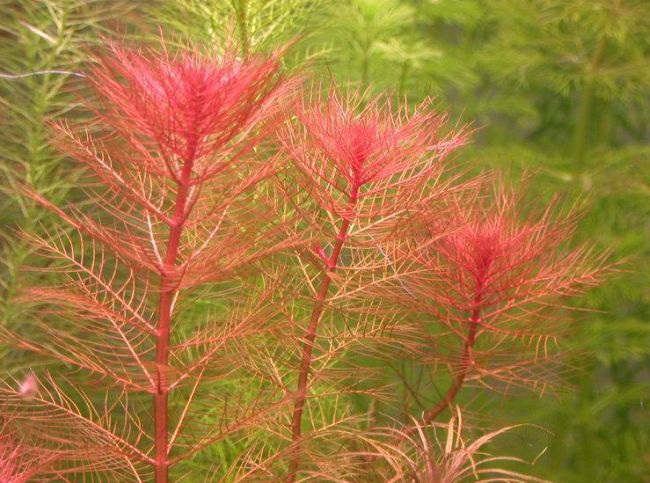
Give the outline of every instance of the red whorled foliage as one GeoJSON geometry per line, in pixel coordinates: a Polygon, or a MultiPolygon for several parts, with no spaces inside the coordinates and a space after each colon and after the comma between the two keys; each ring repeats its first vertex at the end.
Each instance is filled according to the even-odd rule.
{"type": "Polygon", "coordinates": [[[52,475],[64,468],[90,479],[111,477],[120,481],[168,480],[169,469],[229,434],[253,426],[284,401],[272,401],[252,382],[244,392],[231,394],[217,383],[227,377],[255,380],[245,351],[246,341],[270,330],[278,317],[269,301],[277,292],[276,282],[255,283],[248,289],[240,270],[275,252],[294,246],[299,240],[285,237],[284,220],[270,218],[263,185],[277,169],[273,161],[256,156],[268,150],[266,138],[277,123],[290,85],[279,73],[279,58],[238,58],[233,54],[210,56],[188,51],[177,52],[137,50],[114,44],[87,75],[98,97],[86,103],[96,117],[83,125],[55,125],[55,144],[81,165],[88,178],[81,185],[85,201],[56,207],[39,192],[29,195],[59,216],[64,225],[48,233],[26,235],[51,265],[43,272],[50,285],[27,288],[19,302],[34,304],[34,316],[15,333],[3,328],[3,338],[18,348],[61,363],[50,375],[41,375],[38,392],[26,401],[23,389],[9,383],[0,386],[0,416],[30,430],[30,444],[58,454],[52,475]],[[192,303],[207,284],[219,284],[211,293],[219,299],[222,309],[201,311],[192,303]],[[207,407],[220,423],[206,428],[201,419],[207,407]]]}
{"type": "Polygon", "coordinates": [[[31,448],[21,440],[12,426],[10,421],[4,420],[0,422],[0,480],[4,483],[25,483],[35,480],[41,472],[47,473],[52,464],[56,459],[56,453],[49,454],[37,448],[31,448]]]}
{"type": "MultiPolygon", "coordinates": [[[[0,382],[0,421],[7,430],[0,439],[0,476],[19,480],[29,460],[42,478],[164,482],[189,477],[199,452],[224,442],[241,452],[230,462],[214,461],[217,474],[230,481],[293,480],[377,481],[387,463],[396,477],[430,478],[441,469],[452,477],[469,474],[468,455],[461,443],[437,459],[423,430],[454,402],[465,383],[541,385],[539,364],[556,359],[552,347],[564,328],[556,313],[564,299],[599,281],[601,258],[592,262],[588,248],[568,248],[575,218],[546,212],[531,219],[517,196],[500,187],[492,193],[448,168],[448,156],[465,142],[426,101],[411,110],[382,96],[368,100],[360,93],[318,92],[296,103],[289,98],[298,84],[280,75],[280,57],[248,57],[131,49],[114,43],[87,76],[97,96],[86,104],[95,117],[81,125],[54,125],[54,143],[81,166],[82,175],[73,201],[58,207],[39,192],[28,195],[61,218],[61,228],[25,235],[47,262],[39,268],[39,283],[24,290],[16,301],[34,309],[20,328],[0,328],[2,340],[51,364],[46,372],[39,364],[21,383],[9,377],[0,382]],[[379,414],[359,414],[358,405],[395,402],[382,374],[393,359],[403,356],[431,366],[435,378],[446,370],[452,384],[436,405],[425,408],[423,424],[383,431],[379,414]]],[[[490,435],[471,446],[477,451],[490,435]]]]}
{"type": "MultiPolygon", "coordinates": [[[[243,135],[264,117],[281,110],[280,91],[287,85],[278,83],[279,58],[248,58],[244,60],[228,52],[217,58],[211,58],[195,52],[186,52],[181,56],[170,54],[165,50],[161,53],[135,51],[113,44],[111,56],[101,56],[101,63],[89,73],[89,79],[102,100],[101,120],[126,136],[135,148],[155,146],[156,157],[145,156],[134,160],[151,173],[180,178],[182,162],[192,161],[192,183],[198,182],[219,172],[229,160],[222,151],[232,154],[233,148],[227,144],[243,135]]],[[[248,140],[242,144],[235,143],[240,150],[255,145],[248,140]]]]}
{"type": "Polygon", "coordinates": [[[424,425],[414,418],[410,427],[403,429],[393,427],[378,429],[378,438],[371,442],[367,456],[372,457],[377,468],[368,481],[376,481],[372,477],[388,482],[416,481],[442,483],[452,483],[462,481],[506,481],[512,483],[544,483],[545,481],[514,470],[508,467],[508,463],[518,462],[525,465],[527,462],[516,457],[489,454],[489,443],[506,433],[516,430],[517,426],[504,427],[473,438],[463,423],[463,416],[458,407],[447,423],[433,421],[424,425]],[[396,446],[395,441],[400,441],[396,446]]]}
{"type": "MultiPolygon", "coordinates": [[[[357,298],[365,283],[378,283],[371,278],[387,276],[387,267],[401,261],[387,259],[380,243],[389,241],[399,223],[427,203],[431,203],[457,188],[452,178],[442,180],[447,155],[465,142],[462,133],[446,133],[445,118],[431,110],[428,100],[410,112],[404,107],[392,108],[388,98],[378,97],[365,102],[361,94],[353,92],[346,95],[330,88],[326,100],[317,92],[297,106],[296,119],[280,131],[280,141],[286,155],[292,162],[285,172],[281,187],[304,223],[311,227],[313,254],[303,254],[305,262],[313,262],[312,266],[302,265],[301,273],[306,277],[308,313],[306,327],[300,326],[297,336],[301,341],[296,398],[291,424],[292,444],[288,481],[293,481],[297,476],[301,459],[305,405],[309,396],[310,379],[332,380],[339,354],[343,355],[351,346],[368,345],[370,340],[380,344],[387,325],[394,323],[394,315],[377,310],[372,301],[357,298]]],[[[309,438],[325,438],[314,426],[309,438]]],[[[342,378],[339,382],[339,390],[347,385],[342,378]]],[[[324,421],[325,432],[332,425],[324,421]]],[[[360,380],[362,371],[354,370],[360,380]]],[[[310,414],[309,420],[313,426],[314,416],[310,414]]]]}
{"type": "Polygon", "coordinates": [[[433,364],[446,363],[452,379],[451,385],[437,404],[425,411],[424,422],[428,423],[451,405],[466,381],[494,389],[515,385],[525,385],[544,391],[547,381],[544,372],[545,362],[553,366],[550,376],[557,376],[558,340],[566,331],[565,320],[557,314],[567,307],[564,299],[600,282],[603,271],[603,257],[593,257],[588,246],[568,247],[577,220],[574,214],[554,214],[554,202],[534,221],[521,197],[497,183],[495,187],[465,193],[455,198],[443,215],[435,209],[424,213],[417,235],[400,249],[408,251],[413,264],[398,286],[392,285],[390,296],[428,324],[443,325],[431,339],[424,359],[433,364]]]}
{"type": "Polygon", "coordinates": [[[364,219],[398,214],[406,207],[423,201],[419,189],[438,180],[443,171],[443,161],[447,155],[465,143],[463,132],[453,133],[445,132],[446,117],[431,110],[431,100],[426,100],[411,111],[403,106],[393,107],[389,97],[379,96],[366,101],[362,94],[353,91],[343,94],[332,88],[323,99],[318,89],[313,89],[311,97],[296,106],[297,122],[287,126],[280,134],[280,142],[293,161],[293,167],[299,170],[298,183],[322,209],[334,215],[346,218],[353,216],[364,219]],[[355,213],[349,213],[351,199],[355,206],[355,213]]]}
{"type": "Polygon", "coordinates": [[[306,155],[321,153],[334,165],[339,174],[345,178],[349,186],[359,186],[389,178],[398,173],[414,167],[415,161],[428,151],[442,149],[439,130],[444,121],[444,117],[428,110],[428,101],[417,107],[415,114],[409,114],[404,108],[392,109],[387,99],[375,98],[362,106],[362,97],[357,92],[344,96],[330,89],[326,101],[319,99],[309,104],[302,104],[297,111],[298,120],[308,133],[307,141],[301,148],[305,150],[296,157],[305,159],[306,155]]]}

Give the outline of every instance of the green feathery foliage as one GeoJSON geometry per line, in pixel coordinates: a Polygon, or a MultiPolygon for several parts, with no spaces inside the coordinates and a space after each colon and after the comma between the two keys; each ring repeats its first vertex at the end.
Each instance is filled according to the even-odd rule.
{"type": "Polygon", "coordinates": [[[309,15],[319,4],[319,0],[179,0],[172,2],[159,2],[152,4],[148,10],[150,17],[161,26],[164,34],[186,42],[198,42],[216,49],[223,48],[234,44],[242,54],[253,52],[267,52],[294,40],[305,33],[304,25],[309,15]]]}
{"type": "MultiPolygon", "coordinates": [[[[99,39],[100,35],[109,35],[119,17],[121,25],[127,25],[135,4],[127,1],[44,0],[36,2],[0,0],[1,21],[0,28],[0,101],[3,113],[0,119],[0,223],[3,227],[0,242],[0,315],[3,324],[11,324],[19,320],[20,306],[12,300],[25,273],[20,270],[29,258],[32,249],[17,236],[18,231],[34,232],[51,225],[54,217],[38,207],[33,201],[22,195],[22,187],[29,187],[52,196],[58,201],[70,195],[76,179],[76,171],[64,157],[51,147],[49,125],[53,120],[77,116],[75,97],[80,94],[80,67],[88,58],[88,51],[99,39]]],[[[4,354],[3,370],[20,369],[16,363],[10,363],[8,358],[16,354],[4,354]]]]}

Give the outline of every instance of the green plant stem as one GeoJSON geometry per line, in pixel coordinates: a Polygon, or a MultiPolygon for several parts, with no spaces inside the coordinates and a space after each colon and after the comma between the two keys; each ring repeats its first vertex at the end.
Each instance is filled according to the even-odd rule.
{"type": "Polygon", "coordinates": [[[248,28],[248,23],[247,0],[238,0],[236,9],[237,27],[241,45],[242,52],[245,56],[249,54],[250,50],[250,38],[248,28]]]}
{"type": "Polygon", "coordinates": [[[584,169],[584,163],[588,149],[589,131],[590,126],[593,120],[593,111],[595,100],[595,83],[593,75],[602,61],[606,44],[606,40],[605,36],[601,36],[597,44],[589,65],[589,72],[592,77],[589,78],[585,87],[580,96],[580,104],[577,116],[576,126],[574,131],[573,148],[574,169],[576,174],[580,175],[584,169]]]}
{"type": "Polygon", "coordinates": [[[400,100],[402,99],[405,94],[406,90],[406,84],[408,77],[409,69],[410,65],[408,61],[404,61],[401,65],[400,69],[400,73],[398,87],[398,93],[400,100]]]}
{"type": "Polygon", "coordinates": [[[361,54],[360,77],[361,85],[364,90],[369,86],[370,82],[370,55],[373,42],[372,38],[367,36],[365,33],[362,38],[358,41],[361,47],[361,54]]]}

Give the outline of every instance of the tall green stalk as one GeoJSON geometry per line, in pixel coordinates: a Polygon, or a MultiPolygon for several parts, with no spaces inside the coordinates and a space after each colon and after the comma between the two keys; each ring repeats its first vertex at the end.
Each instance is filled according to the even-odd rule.
{"type": "Polygon", "coordinates": [[[599,39],[587,69],[588,76],[584,88],[580,94],[580,101],[576,124],[574,131],[573,138],[572,155],[575,165],[574,167],[576,174],[580,175],[584,169],[585,158],[588,151],[589,138],[594,124],[595,84],[594,78],[603,59],[607,41],[603,34],[599,39]]]}

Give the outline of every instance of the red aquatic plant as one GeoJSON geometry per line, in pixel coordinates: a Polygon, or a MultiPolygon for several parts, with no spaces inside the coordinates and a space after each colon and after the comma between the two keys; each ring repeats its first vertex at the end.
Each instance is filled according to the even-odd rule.
{"type": "Polygon", "coordinates": [[[281,221],[268,219],[259,186],[275,171],[273,162],[257,160],[251,151],[265,149],[264,139],[275,125],[287,84],[278,73],[278,57],[239,59],[229,54],[214,57],[194,52],[141,51],[114,45],[87,75],[99,100],[87,103],[96,116],[84,126],[61,124],[54,126],[56,145],[85,168],[90,182],[84,184],[85,202],[56,207],[41,194],[31,193],[32,197],[60,216],[64,225],[58,230],[41,235],[26,235],[40,252],[54,261],[47,271],[55,274],[50,286],[28,288],[21,300],[39,305],[38,319],[29,324],[32,332],[48,334],[46,339],[33,338],[29,330],[4,334],[16,347],[46,355],[78,370],[75,375],[43,375],[38,394],[26,400],[23,387],[2,386],[1,416],[33,428],[29,437],[55,449],[66,465],[76,465],[79,472],[110,472],[124,479],[142,481],[151,470],[157,482],[167,481],[169,468],[234,430],[252,423],[260,412],[257,401],[236,401],[225,409],[221,426],[184,436],[186,429],[197,429],[196,418],[206,403],[200,396],[217,400],[217,394],[202,394],[202,387],[222,378],[230,369],[219,368],[218,360],[238,353],[230,348],[237,340],[266,331],[273,316],[264,305],[273,288],[254,289],[257,303],[238,304],[236,272],[262,257],[292,245],[296,241],[279,237],[281,221]],[[204,315],[205,321],[180,324],[198,287],[230,282],[225,303],[233,305],[224,316],[204,315]],[[106,387],[103,398],[97,395],[97,385],[106,387]]]}
{"type": "MultiPolygon", "coordinates": [[[[262,57],[142,50],[112,44],[87,75],[97,97],[85,103],[94,116],[81,124],[53,125],[54,143],[82,167],[78,188],[65,206],[54,205],[45,193],[25,192],[60,218],[60,228],[24,234],[47,262],[36,268],[40,280],[17,297],[33,314],[20,327],[0,329],[4,341],[50,365],[0,383],[0,472],[7,481],[67,479],[162,482],[187,476],[196,467],[182,463],[224,441],[239,452],[228,461],[214,461],[216,474],[229,481],[296,479],[373,481],[389,465],[395,481],[403,477],[447,481],[469,474],[472,455],[490,436],[480,438],[470,447],[436,457],[424,432],[455,400],[465,383],[541,385],[540,362],[554,359],[552,346],[563,329],[555,315],[564,298],[598,282],[600,272],[587,247],[568,248],[575,217],[554,215],[551,208],[532,219],[514,194],[501,188],[486,192],[484,180],[470,179],[449,167],[448,156],[465,142],[465,132],[452,129],[428,100],[411,109],[385,98],[313,88],[311,96],[295,98],[298,83],[280,75],[280,56],[262,57]],[[452,383],[438,403],[424,409],[423,423],[384,430],[380,414],[359,410],[352,400],[395,403],[380,372],[395,358],[413,358],[452,383]]],[[[483,474],[515,475],[498,469],[483,474]]]]}
{"type": "MultiPolygon", "coordinates": [[[[379,271],[388,264],[399,263],[394,260],[386,261],[380,248],[382,240],[387,240],[401,220],[426,203],[442,197],[449,188],[449,181],[441,181],[446,156],[465,141],[461,134],[444,134],[445,117],[432,112],[428,100],[410,112],[405,107],[392,108],[388,99],[381,97],[375,98],[364,104],[364,97],[357,93],[342,94],[331,88],[324,101],[316,89],[311,101],[305,101],[296,108],[296,122],[287,125],[280,135],[280,140],[288,157],[293,161],[290,183],[285,183],[286,191],[293,204],[313,230],[313,249],[316,256],[317,273],[307,275],[307,285],[310,289],[311,307],[301,340],[295,402],[291,422],[292,451],[287,481],[294,481],[300,465],[303,415],[309,391],[309,379],[326,368],[314,369],[315,350],[328,353],[330,360],[337,349],[317,346],[317,340],[324,313],[334,303],[341,317],[345,302],[354,301],[354,280],[362,273],[379,271]]],[[[358,316],[363,309],[357,306],[353,308],[354,318],[345,330],[353,339],[361,336],[366,318],[358,316]]],[[[333,335],[329,327],[325,341],[336,339],[339,352],[349,345],[343,332],[333,335]]],[[[376,322],[375,330],[382,325],[376,322]]]]}
{"type": "MultiPolygon", "coordinates": [[[[464,384],[469,381],[494,390],[500,386],[522,385],[544,390],[547,380],[543,372],[546,364],[556,361],[558,341],[566,331],[558,312],[567,307],[564,299],[598,283],[602,274],[602,257],[595,259],[587,245],[572,249],[567,245],[575,228],[575,213],[555,214],[554,203],[536,217],[528,211],[522,197],[499,183],[491,183],[488,188],[479,189],[448,199],[450,207],[442,213],[432,210],[422,212],[410,239],[400,247],[413,262],[405,276],[389,288],[389,297],[404,306],[422,322],[443,328],[432,334],[423,359],[437,368],[441,362],[449,368],[451,384],[438,403],[424,411],[423,421],[428,424],[451,406],[464,384]]],[[[549,373],[557,376],[557,365],[549,373]]]]}
{"type": "Polygon", "coordinates": [[[534,482],[541,483],[545,481],[507,468],[507,463],[516,462],[526,466],[527,462],[516,457],[493,455],[486,452],[485,446],[505,433],[515,430],[517,426],[506,427],[489,432],[473,439],[468,438],[470,433],[464,425],[461,411],[457,409],[448,423],[431,422],[426,425],[414,420],[411,427],[405,429],[393,428],[385,428],[379,431],[386,432],[381,437],[367,438],[369,449],[368,453],[382,463],[376,465],[381,473],[375,472],[374,476],[388,482],[415,481],[438,483],[451,483],[461,481],[506,481],[514,483],[534,482]],[[396,440],[400,441],[399,445],[393,444],[396,440]],[[501,463],[506,463],[502,468],[501,463]]]}

